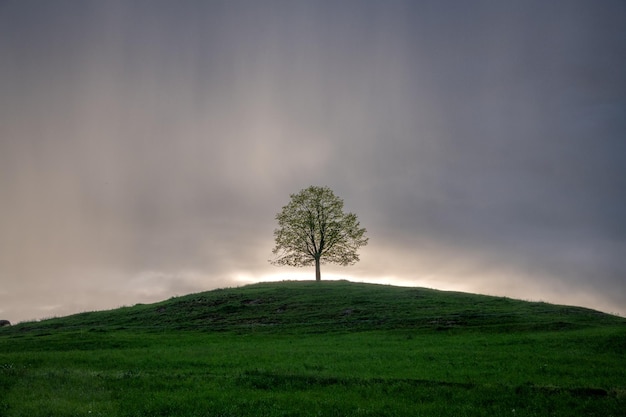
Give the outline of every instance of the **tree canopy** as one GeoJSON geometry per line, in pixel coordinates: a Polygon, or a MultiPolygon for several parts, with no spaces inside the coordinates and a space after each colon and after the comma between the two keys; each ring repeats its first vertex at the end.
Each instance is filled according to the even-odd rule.
{"type": "Polygon", "coordinates": [[[277,214],[278,228],[274,230],[275,246],[272,253],[277,257],[269,262],[278,265],[286,265],[300,267],[315,265],[317,282],[321,279],[320,264],[331,263],[347,266],[359,262],[358,248],[367,244],[366,229],[361,227],[355,213],[343,213],[343,200],[336,196],[329,187],[310,186],[296,194],[292,194],[290,202],[277,214]]]}

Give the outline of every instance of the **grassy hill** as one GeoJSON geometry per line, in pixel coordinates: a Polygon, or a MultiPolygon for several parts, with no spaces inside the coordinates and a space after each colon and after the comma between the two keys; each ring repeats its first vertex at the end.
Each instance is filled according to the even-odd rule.
{"type": "Polygon", "coordinates": [[[13,330],[90,329],[180,330],[225,331],[314,332],[406,329],[425,330],[475,330],[496,332],[501,331],[564,330],[624,323],[625,319],[580,307],[554,305],[541,302],[528,302],[506,298],[428,289],[336,281],[317,282],[311,281],[293,281],[276,283],[262,283],[238,288],[222,289],[173,298],[159,303],[120,308],[115,310],[85,313],[15,326],[13,330]]]}
{"type": "Polygon", "coordinates": [[[336,281],[266,283],[176,297],[162,302],[25,323],[0,330],[0,416],[471,416],[622,416],[626,407],[626,319],[587,309],[461,293],[336,281]]]}

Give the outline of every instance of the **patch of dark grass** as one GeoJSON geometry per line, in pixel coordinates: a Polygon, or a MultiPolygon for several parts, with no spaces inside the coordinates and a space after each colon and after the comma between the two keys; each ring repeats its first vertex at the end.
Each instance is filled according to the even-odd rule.
{"type": "Polygon", "coordinates": [[[454,329],[500,332],[571,330],[607,324],[625,323],[624,319],[581,308],[518,301],[500,297],[491,297],[470,294],[337,281],[339,282],[288,282],[252,285],[240,288],[219,290],[175,298],[151,305],[139,305],[109,311],[85,313],[33,323],[20,324],[8,332],[23,331],[48,335],[52,330],[101,329],[174,330],[229,331],[329,332],[404,329],[410,328],[439,331],[454,329]]]}

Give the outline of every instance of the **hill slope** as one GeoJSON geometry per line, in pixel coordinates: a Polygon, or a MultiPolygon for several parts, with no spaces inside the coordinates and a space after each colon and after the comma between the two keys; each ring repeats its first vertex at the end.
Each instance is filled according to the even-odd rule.
{"type": "Polygon", "coordinates": [[[118,329],[173,330],[297,332],[356,331],[391,329],[450,330],[459,329],[493,331],[557,330],[620,324],[626,324],[626,319],[579,307],[553,305],[540,302],[527,302],[505,298],[419,288],[412,288],[338,281],[315,282],[305,281],[291,281],[274,283],[263,283],[228,289],[221,289],[173,298],[159,303],[118,308],[114,310],[84,313],[37,322],[23,323],[13,327],[13,331],[64,329],[118,329]]]}
{"type": "Polygon", "coordinates": [[[259,284],[176,297],[159,303],[87,313],[0,329],[0,416],[35,417],[87,415],[94,416],[269,416],[442,416],[621,416],[626,408],[626,320],[587,309],[460,293],[336,281],[332,282],[287,282],[259,284]]]}

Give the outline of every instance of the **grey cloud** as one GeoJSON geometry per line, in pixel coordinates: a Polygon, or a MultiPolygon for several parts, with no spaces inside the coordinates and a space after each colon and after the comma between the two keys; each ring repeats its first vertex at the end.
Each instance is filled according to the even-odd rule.
{"type": "Polygon", "coordinates": [[[274,215],[293,193],[311,184],[330,185],[369,230],[371,239],[359,264],[349,270],[328,267],[328,271],[370,280],[383,279],[533,298],[571,300],[604,309],[624,305],[625,225],[623,211],[626,87],[623,77],[626,43],[622,29],[626,11],[621,3],[558,2],[535,4],[408,2],[176,2],[136,2],[54,3],[33,11],[16,3],[3,4],[0,52],[7,58],[0,69],[4,99],[0,103],[0,275],[5,289],[29,302],[33,309],[2,308],[24,319],[40,315],[34,307],[61,305],[51,313],[130,303],[235,283],[237,276],[267,277],[280,271],[265,262],[271,254],[274,215]],[[58,288],[57,302],[43,303],[50,287],[58,288]],[[64,291],[84,300],[72,308],[64,291]]]}

